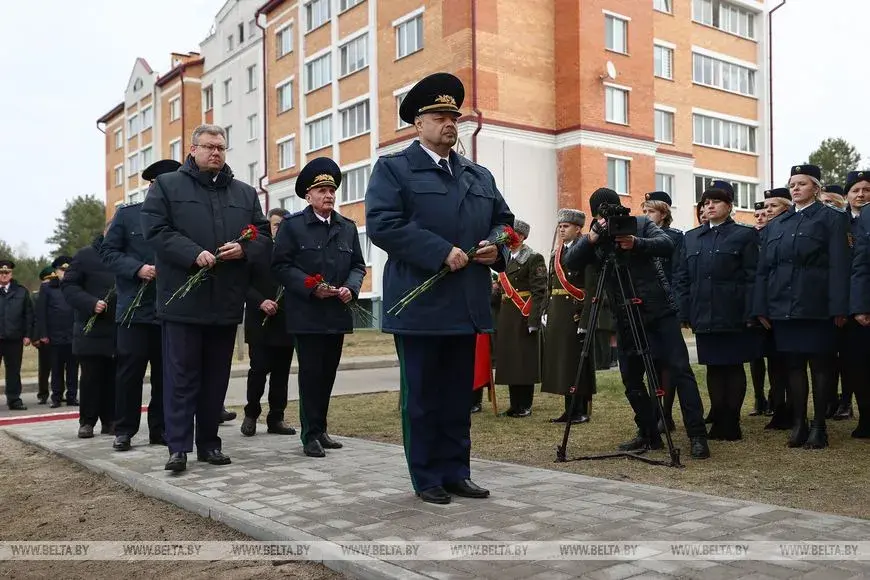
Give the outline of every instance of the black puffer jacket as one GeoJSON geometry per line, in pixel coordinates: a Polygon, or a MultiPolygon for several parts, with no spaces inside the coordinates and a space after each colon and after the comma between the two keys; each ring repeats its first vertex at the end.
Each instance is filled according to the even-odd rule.
{"type": "Polygon", "coordinates": [[[95,313],[94,308],[99,300],[105,300],[115,283],[114,275],[101,261],[98,248],[103,239],[101,235],[92,245],[77,252],[73,258],[61,284],[64,296],[75,313],[73,352],[78,356],[101,356],[112,357],[115,353],[116,326],[115,322],[116,296],[113,290],[107,301],[107,308],[97,316],[90,332],[84,334],[84,328],[88,321],[95,313]]]}
{"type": "Polygon", "coordinates": [[[186,281],[188,277],[200,270],[195,261],[202,251],[216,252],[217,248],[239,237],[249,223],[256,227],[260,236],[268,236],[269,230],[256,191],[250,186],[235,179],[228,165],[216,175],[200,171],[191,156],[178,171],[162,174],[152,183],[141,211],[141,222],[145,239],[155,251],[157,272],[157,315],[161,320],[202,325],[237,325],[242,321],[245,297],[248,284],[248,267],[244,260],[220,262],[213,268],[201,285],[183,298],[176,298],[167,305],[171,297],[186,281]]]}

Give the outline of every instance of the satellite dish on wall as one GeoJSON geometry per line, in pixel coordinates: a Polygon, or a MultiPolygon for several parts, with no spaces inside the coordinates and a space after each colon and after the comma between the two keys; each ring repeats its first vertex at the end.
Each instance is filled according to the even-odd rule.
{"type": "Polygon", "coordinates": [[[615,66],[612,61],[607,61],[605,68],[606,72],[606,75],[609,79],[614,80],[617,78],[617,71],[615,66]]]}

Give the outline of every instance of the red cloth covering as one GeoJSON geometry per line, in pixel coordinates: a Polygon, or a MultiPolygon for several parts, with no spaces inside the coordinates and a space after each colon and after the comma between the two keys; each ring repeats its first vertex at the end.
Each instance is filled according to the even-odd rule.
{"type": "Polygon", "coordinates": [[[474,391],[491,384],[492,378],[491,353],[491,346],[490,335],[486,334],[478,334],[476,338],[476,343],[474,373],[474,391]]]}

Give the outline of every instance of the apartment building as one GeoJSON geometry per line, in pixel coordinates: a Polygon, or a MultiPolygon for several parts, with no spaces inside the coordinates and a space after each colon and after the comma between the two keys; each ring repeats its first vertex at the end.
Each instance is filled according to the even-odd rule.
{"type": "Polygon", "coordinates": [[[190,132],[201,119],[201,89],[202,59],[198,53],[171,53],[171,69],[160,77],[143,58],[137,59],[130,74],[123,101],[97,120],[98,127],[105,133],[106,155],[106,218],[110,219],[118,205],[143,201],[149,183],[141,178],[141,171],[156,160],[169,157],[182,162],[190,145],[190,132]]]}
{"type": "MultiPolygon", "coordinates": [[[[212,31],[200,45],[204,66],[202,81],[202,100],[203,122],[219,125],[227,131],[228,141],[227,162],[237,178],[260,190],[259,183],[265,172],[262,164],[264,135],[263,70],[262,32],[254,16],[262,2],[258,0],[228,0],[217,14],[212,31]]],[[[265,208],[266,202],[261,191],[261,202],[265,208]]]]}

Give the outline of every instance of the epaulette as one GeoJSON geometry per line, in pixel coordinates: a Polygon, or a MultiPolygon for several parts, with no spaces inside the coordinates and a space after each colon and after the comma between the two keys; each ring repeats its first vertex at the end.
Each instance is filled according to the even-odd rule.
{"type": "Polygon", "coordinates": [[[696,226],[685,232],[687,234],[691,232],[693,232],[702,228],[703,226],[703,224],[696,226]]]}
{"type": "Polygon", "coordinates": [[[387,159],[391,158],[395,158],[399,156],[403,155],[404,151],[399,151],[397,152],[384,154],[379,157],[382,158],[387,159]]]}
{"type": "Polygon", "coordinates": [[[685,233],[681,230],[676,228],[670,227],[668,227],[667,230],[682,234],[683,233],[685,233]]]}
{"type": "Polygon", "coordinates": [[[292,213],[285,214],[284,220],[285,219],[286,220],[303,214],[304,210],[299,210],[299,211],[292,213]]]}

